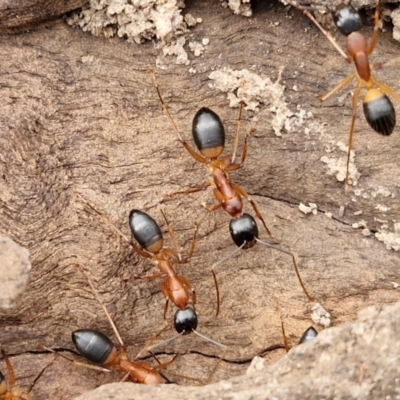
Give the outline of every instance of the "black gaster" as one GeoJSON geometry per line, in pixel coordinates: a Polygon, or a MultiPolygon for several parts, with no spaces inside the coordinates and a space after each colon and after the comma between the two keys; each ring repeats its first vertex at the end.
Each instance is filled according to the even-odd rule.
{"type": "Polygon", "coordinates": [[[253,247],[259,234],[258,229],[256,222],[252,216],[246,213],[244,213],[241,217],[231,220],[229,226],[231,237],[235,244],[239,247],[246,243],[243,247],[245,249],[253,247]]]}
{"type": "Polygon", "coordinates": [[[194,141],[199,151],[221,147],[223,148],[225,144],[225,134],[224,127],[218,115],[210,109],[203,107],[196,114],[193,120],[192,127],[192,133],[194,141]]]}
{"type": "Polygon", "coordinates": [[[318,333],[313,327],[309,327],[303,334],[301,338],[300,339],[299,344],[302,344],[314,339],[315,339],[318,334],[318,333]]]}
{"type": "Polygon", "coordinates": [[[359,14],[354,8],[350,7],[344,7],[337,11],[334,15],[335,24],[339,30],[343,35],[347,36],[353,32],[359,31],[362,27],[362,22],[359,14]]]}
{"type": "Polygon", "coordinates": [[[75,346],[79,353],[87,359],[92,362],[100,365],[104,364],[107,359],[115,346],[109,338],[100,332],[94,330],[88,329],[80,329],[72,333],[72,340],[75,346]]]}
{"type": "Polygon", "coordinates": [[[139,210],[134,210],[130,211],[129,218],[129,224],[132,234],[137,242],[139,243],[142,248],[146,249],[158,241],[162,240],[162,233],[160,228],[154,219],[144,212],[139,210]]]}
{"type": "Polygon", "coordinates": [[[363,104],[364,113],[367,121],[373,130],[382,135],[386,136],[390,135],[393,131],[396,124],[396,115],[395,110],[391,101],[386,95],[382,94],[382,96],[363,104]]]}
{"type": "Polygon", "coordinates": [[[198,324],[198,320],[196,312],[192,308],[188,307],[182,310],[177,310],[174,316],[174,326],[178,334],[189,334],[196,329],[198,324]]]}

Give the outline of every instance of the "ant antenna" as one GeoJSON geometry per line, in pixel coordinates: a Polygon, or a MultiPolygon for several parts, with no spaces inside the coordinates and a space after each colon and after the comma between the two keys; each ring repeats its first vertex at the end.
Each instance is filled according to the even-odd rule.
{"type": "Polygon", "coordinates": [[[112,319],[107,309],[101,300],[101,299],[98,292],[95,288],[90,279],[88,274],[87,273],[79,264],[76,264],[76,267],[80,269],[87,279],[88,282],[95,296],[102,307],[112,327],[114,332],[116,335],[119,342],[122,347],[124,347],[124,344],[122,339],[117,329],[115,324],[112,319]]]}
{"type": "Polygon", "coordinates": [[[286,254],[291,256],[293,263],[294,269],[298,279],[303,291],[310,302],[313,302],[314,300],[310,295],[305,287],[300,275],[297,264],[294,254],[289,251],[279,247],[272,245],[257,238],[254,239],[259,243],[271,248],[273,248],[286,254]]]}

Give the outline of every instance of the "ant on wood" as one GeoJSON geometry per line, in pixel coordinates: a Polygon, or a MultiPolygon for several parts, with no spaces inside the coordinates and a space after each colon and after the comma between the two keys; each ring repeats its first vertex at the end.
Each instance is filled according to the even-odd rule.
{"type": "Polygon", "coordinates": [[[43,368],[35,378],[25,394],[22,393],[20,389],[16,385],[16,380],[14,370],[12,364],[3,348],[1,350],[2,356],[7,368],[8,374],[8,386],[7,381],[3,373],[0,370],[0,398],[6,400],[29,400],[29,395],[37,381],[41,377],[44,372],[54,361],[54,359],[43,368]]]}
{"type": "Polygon", "coordinates": [[[246,198],[250,203],[256,215],[262,222],[270,237],[273,237],[255,203],[248,194],[245,189],[232,183],[228,177],[229,172],[237,170],[242,168],[247,154],[247,142],[248,138],[254,129],[249,130],[245,137],[243,150],[240,163],[235,163],[236,153],[238,145],[242,109],[243,103],[240,104],[236,135],[233,152],[232,156],[220,157],[225,145],[225,132],[224,127],[220,118],[215,112],[205,107],[201,108],[196,114],[193,120],[192,131],[194,141],[200,153],[195,152],[183,138],[169,112],[167,105],[163,99],[153,70],[151,70],[153,81],[164,111],[178,137],[179,140],[188,152],[196,161],[206,165],[210,175],[210,179],[198,187],[171,194],[169,196],[180,194],[188,194],[205,190],[210,186],[214,186],[213,194],[219,203],[211,206],[202,205],[209,211],[214,211],[221,207],[233,218],[239,218],[243,212],[243,204],[242,197],[246,198]]]}
{"type": "Polygon", "coordinates": [[[346,49],[347,53],[343,51],[332,36],[327,32],[323,28],[308,10],[292,1],[286,0],[284,2],[302,11],[320,30],[327,38],[339,53],[350,63],[354,63],[356,71],[342,80],[338,85],[325,95],[320,97],[321,101],[325,101],[337,92],[346,86],[355,79],[357,80],[357,86],[353,95],[352,104],[352,120],[349,134],[345,182],[347,187],[349,176],[349,172],[350,154],[352,147],[354,129],[357,112],[358,98],[362,89],[365,88],[366,92],[363,99],[363,109],[365,117],[368,123],[373,130],[382,135],[387,136],[393,132],[396,122],[395,110],[391,101],[388,96],[392,96],[396,101],[400,103],[400,96],[388,86],[380,82],[372,75],[371,70],[375,66],[369,63],[368,56],[374,51],[378,38],[378,33],[380,22],[380,0],[376,1],[376,8],[374,16],[374,29],[369,45],[366,39],[359,31],[362,26],[360,14],[351,7],[344,7],[338,10],[334,16],[336,25],[340,32],[347,37],[346,49]]]}
{"type": "MultiPolygon", "coordinates": [[[[161,363],[153,353],[150,353],[158,363],[158,366],[154,367],[145,362],[132,360],[128,357],[123,341],[110,314],[101,300],[99,295],[87,273],[80,265],[76,265],[85,276],[90,286],[93,293],[103,309],[117,338],[120,345],[118,349],[106,335],[96,330],[90,329],[80,329],[73,332],[71,336],[74,344],[79,353],[88,360],[100,366],[95,366],[77,361],[59,353],[57,354],[77,365],[84,366],[91,369],[102,371],[118,370],[125,373],[123,381],[127,379],[135,383],[146,384],[159,384],[169,382],[169,380],[157,370],[164,369],[174,361],[178,355],[176,355],[169,361],[165,363],[161,363]]],[[[226,347],[202,335],[196,331],[197,323],[197,316],[192,308],[188,307],[184,310],[178,310],[175,315],[174,322],[175,328],[179,335],[185,335],[193,332],[204,339],[222,347],[226,347]]],[[[147,346],[142,350],[138,354],[136,358],[147,350],[150,351],[152,347],[157,347],[149,345],[155,341],[153,338],[147,346]]],[[[47,350],[54,352],[54,350],[41,346],[47,350]]],[[[184,377],[193,380],[199,380],[195,378],[184,377]]],[[[159,344],[173,340],[171,339],[159,344]]]]}
{"type": "Polygon", "coordinates": [[[151,280],[162,277],[164,280],[161,285],[161,289],[166,299],[164,310],[164,319],[168,308],[169,300],[180,309],[186,309],[189,303],[191,296],[193,305],[196,303],[196,294],[190,282],[184,277],[177,274],[173,268],[174,264],[184,264],[189,262],[194,251],[198,226],[196,222],[193,238],[191,242],[187,258],[183,259],[180,256],[176,237],[163,211],[161,213],[165,221],[174,249],[165,248],[163,242],[163,238],[161,230],[156,221],[145,212],[137,210],[132,210],[129,215],[129,224],[132,234],[139,246],[122,233],[107,217],[88,202],[79,194],[79,193],[75,192],[77,196],[96,213],[140,255],[153,261],[160,270],[157,274],[135,278],[145,280],[151,280]]]}
{"type": "Polygon", "coordinates": [[[253,129],[246,134],[240,163],[235,163],[236,152],[238,145],[241,117],[243,102],[240,106],[233,155],[220,158],[225,144],[225,132],[224,127],[218,115],[213,111],[204,107],[197,112],[193,120],[192,129],[193,139],[201,155],[193,150],[183,138],[170,114],[167,106],[162,97],[155,75],[154,71],[151,71],[155,87],[165,113],[177,135],[179,140],[188,152],[196,161],[205,164],[210,174],[210,179],[197,188],[189,189],[181,192],[177,192],[170,195],[195,193],[214,185],[214,195],[219,202],[215,205],[210,207],[203,205],[208,211],[213,211],[221,207],[233,218],[230,223],[231,236],[238,248],[230,254],[211,266],[217,289],[217,307],[216,316],[219,312],[219,292],[214,269],[242,249],[251,248],[257,242],[290,255],[301,286],[309,301],[314,301],[308,293],[300,277],[296,261],[293,253],[275,245],[276,241],[272,244],[264,242],[258,239],[258,228],[253,216],[243,212],[243,206],[242,197],[246,198],[250,203],[256,215],[262,222],[269,236],[273,237],[255,203],[243,188],[232,183],[228,177],[229,172],[242,168],[247,154],[247,140],[253,129]]]}
{"type": "MultiPolygon", "coordinates": [[[[84,366],[92,369],[104,371],[117,370],[124,372],[126,374],[123,380],[128,379],[132,382],[146,384],[156,384],[165,383],[166,379],[157,370],[164,368],[174,361],[175,357],[167,363],[161,364],[153,354],[159,364],[157,367],[153,367],[148,363],[130,360],[128,356],[122,339],[107,309],[101,300],[99,294],[95,288],[88,275],[80,265],[77,266],[85,276],[90,286],[93,293],[103,309],[117,338],[120,345],[119,350],[106,335],[98,331],[91,329],[81,329],[77,330],[72,333],[72,340],[79,353],[88,360],[103,367],[94,366],[89,364],[79,362],[59,353],[60,356],[78,365],[84,366]]],[[[54,350],[43,347],[50,351],[55,352],[54,350]]]]}

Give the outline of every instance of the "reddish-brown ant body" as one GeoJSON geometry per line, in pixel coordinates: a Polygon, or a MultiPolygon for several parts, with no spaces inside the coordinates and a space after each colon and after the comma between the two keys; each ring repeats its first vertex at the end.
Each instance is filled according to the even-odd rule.
{"type": "Polygon", "coordinates": [[[243,204],[242,197],[246,198],[250,203],[256,215],[262,222],[269,235],[272,236],[264,220],[255,203],[250,197],[244,188],[237,185],[233,184],[229,178],[229,172],[237,170],[242,168],[247,154],[247,140],[253,129],[246,134],[240,163],[235,163],[236,152],[238,144],[242,106],[241,102],[238,123],[233,154],[229,156],[220,157],[225,145],[225,130],[220,118],[215,112],[206,107],[200,108],[193,119],[192,130],[193,139],[200,154],[193,150],[191,146],[184,140],[170,114],[168,108],[161,95],[155,76],[154,71],[152,71],[153,80],[164,111],[177,135],[179,140],[191,156],[200,163],[205,164],[210,175],[210,179],[198,187],[180,192],[173,193],[172,195],[194,193],[206,189],[210,186],[214,186],[213,193],[218,202],[212,206],[203,205],[208,211],[214,211],[221,207],[233,218],[239,218],[243,212],[243,204]]]}
{"type": "Polygon", "coordinates": [[[174,233],[163,211],[161,211],[169,232],[174,249],[164,248],[163,236],[160,228],[156,221],[145,212],[137,210],[132,210],[129,215],[129,225],[133,236],[139,245],[130,240],[104,215],[77,193],[78,197],[95,212],[136,251],[139,255],[152,260],[159,269],[158,273],[149,276],[137,277],[138,279],[149,280],[160,278],[165,278],[161,285],[161,289],[166,299],[164,310],[164,318],[170,301],[180,309],[184,309],[188,306],[191,297],[194,306],[196,302],[196,297],[195,292],[190,282],[184,277],[177,274],[174,268],[174,264],[183,264],[188,262],[192,256],[195,247],[197,228],[197,224],[188,254],[188,258],[182,260],[179,254],[177,241],[174,233]]]}
{"type": "Polygon", "coordinates": [[[335,17],[336,25],[341,33],[347,36],[347,40],[346,47],[347,53],[343,51],[330,34],[324,30],[322,26],[316,20],[309,11],[289,0],[284,0],[289,4],[301,10],[320,30],[327,38],[341,55],[350,63],[354,63],[356,71],[341,81],[338,85],[325,95],[320,97],[322,101],[326,100],[355,79],[357,80],[357,86],[353,95],[352,104],[352,117],[348,143],[348,150],[346,168],[345,184],[348,184],[349,172],[350,154],[352,147],[353,137],[357,112],[358,98],[363,87],[367,90],[363,100],[363,110],[367,121],[373,130],[382,135],[387,136],[393,132],[396,122],[395,110],[391,101],[388,96],[391,96],[400,103],[400,96],[389,87],[379,81],[372,75],[371,70],[374,65],[369,63],[368,56],[374,51],[378,38],[380,7],[380,1],[377,0],[376,8],[374,16],[374,30],[369,45],[366,39],[359,31],[362,25],[359,13],[350,7],[343,7],[336,13],[335,17]]]}
{"type": "Polygon", "coordinates": [[[141,278],[148,280],[160,277],[165,277],[161,285],[161,290],[166,298],[166,302],[164,312],[164,317],[168,307],[169,300],[180,309],[185,309],[188,305],[192,295],[193,306],[196,302],[195,292],[189,281],[184,277],[177,274],[173,268],[174,264],[180,264],[187,263],[192,256],[194,250],[197,225],[190,247],[187,259],[181,259],[178,253],[178,248],[176,239],[173,231],[163,211],[161,211],[165,221],[173,244],[175,248],[174,250],[164,247],[162,233],[160,228],[154,219],[144,212],[137,210],[131,210],[129,217],[129,223],[132,234],[141,247],[138,247],[135,243],[130,242],[137,253],[146,258],[152,259],[159,268],[160,272],[151,276],[141,278]]]}
{"type": "Polygon", "coordinates": [[[101,332],[90,329],[80,329],[72,333],[72,339],[75,346],[79,353],[87,359],[92,362],[100,365],[107,369],[114,369],[119,370],[127,374],[130,381],[137,383],[148,384],[156,384],[165,383],[165,379],[160,374],[157,370],[147,363],[134,361],[129,359],[121,341],[121,346],[118,350],[109,338],[101,332]]]}

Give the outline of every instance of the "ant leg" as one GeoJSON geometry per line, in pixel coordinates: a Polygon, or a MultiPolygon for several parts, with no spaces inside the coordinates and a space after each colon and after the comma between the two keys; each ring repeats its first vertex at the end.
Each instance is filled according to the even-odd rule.
{"type": "MultiPolygon", "coordinates": [[[[95,365],[85,363],[77,361],[71,358],[52,349],[44,346],[40,344],[40,347],[50,352],[54,353],[54,354],[63,358],[75,364],[76,365],[86,367],[86,368],[104,372],[111,372],[111,370],[95,365]]],[[[48,366],[44,367],[47,368],[48,366]]],[[[51,361],[54,362],[54,361],[55,360],[51,361]]]]}
{"type": "Polygon", "coordinates": [[[259,240],[261,239],[255,238],[255,240],[259,243],[264,245],[275,249],[291,256],[294,269],[301,287],[308,300],[311,302],[315,301],[314,300],[309,294],[302,280],[300,275],[295,257],[293,253],[288,250],[284,249],[280,247],[274,246],[269,243],[259,240]]]}
{"type": "Polygon", "coordinates": [[[378,82],[374,79],[374,83],[387,95],[393,97],[396,101],[400,103],[400,96],[388,86],[382,83],[378,82]]]}
{"type": "Polygon", "coordinates": [[[38,380],[40,378],[47,368],[49,368],[54,362],[56,358],[56,354],[51,361],[42,369],[34,379],[32,383],[28,389],[27,394],[28,396],[32,390],[33,390],[34,386],[38,380]]]}
{"type": "Polygon", "coordinates": [[[202,203],[202,206],[207,210],[211,212],[215,211],[221,207],[224,200],[224,198],[220,191],[219,192],[218,188],[214,188],[213,191],[215,197],[218,201],[218,203],[214,205],[210,206],[208,206],[204,203],[202,203]]]}
{"type": "Polygon", "coordinates": [[[161,208],[160,210],[161,214],[162,214],[168,230],[171,240],[173,247],[175,251],[178,256],[178,259],[181,260],[180,250],[179,247],[178,242],[176,238],[176,236],[171,226],[168,221],[164,212],[161,208]]]}
{"type": "MultiPolygon", "coordinates": [[[[142,350],[141,349],[137,355],[136,354],[135,360],[140,359],[140,358],[148,349],[152,348],[153,345],[156,341],[159,336],[166,330],[171,328],[171,326],[167,323],[154,337],[147,341],[145,345],[142,350]]],[[[150,350],[148,351],[152,354],[150,351],[150,350]]]]}
{"type": "Polygon", "coordinates": [[[235,160],[237,150],[238,146],[239,139],[239,135],[241,124],[241,120],[243,105],[243,101],[240,101],[239,112],[239,113],[237,121],[237,129],[235,138],[234,147],[231,159],[231,163],[233,164],[235,160]]]}
{"type": "Polygon", "coordinates": [[[156,355],[151,352],[150,353],[154,359],[155,359],[158,364],[155,368],[156,369],[166,369],[169,365],[173,363],[175,359],[180,355],[178,354],[177,354],[169,361],[162,363],[160,362],[156,356],[156,355]]]}
{"type": "Polygon", "coordinates": [[[346,169],[345,184],[345,188],[347,188],[348,187],[349,169],[350,158],[352,146],[354,129],[355,125],[355,121],[357,116],[357,108],[358,98],[360,91],[362,87],[359,83],[354,93],[352,101],[352,117],[351,126],[349,134],[348,147],[347,156],[346,169]]]}
{"type": "Polygon", "coordinates": [[[261,221],[267,232],[270,237],[273,238],[273,236],[267,226],[264,220],[255,203],[248,194],[242,187],[235,185],[233,187],[237,192],[248,200],[252,206],[253,209],[256,215],[261,221]]]}
{"type": "Polygon", "coordinates": [[[253,128],[250,128],[245,137],[244,141],[244,145],[243,147],[241,159],[240,166],[241,167],[243,166],[247,155],[248,144],[247,146],[248,137],[257,129],[253,128]]]}
{"type": "Polygon", "coordinates": [[[81,266],[77,264],[76,267],[80,269],[80,270],[85,276],[91,288],[93,293],[103,309],[118,340],[122,348],[124,348],[124,344],[122,339],[117,329],[115,324],[110,315],[107,309],[101,300],[100,297],[99,293],[98,293],[90,279],[88,274],[87,273],[81,266]]]}
{"type": "Polygon", "coordinates": [[[257,129],[253,128],[250,128],[246,135],[244,140],[244,144],[242,152],[241,161],[238,165],[238,163],[234,163],[230,164],[226,167],[225,168],[226,171],[232,171],[237,170],[243,167],[247,155],[248,145],[247,146],[248,137],[257,129]]]}
{"type": "Polygon", "coordinates": [[[345,78],[334,88],[329,92],[326,94],[322,96],[318,96],[322,102],[323,102],[350,83],[355,77],[357,75],[354,73],[345,78]]]}
{"type": "Polygon", "coordinates": [[[163,110],[167,117],[170,122],[170,123],[177,135],[179,140],[183,145],[190,155],[197,161],[201,163],[206,164],[207,162],[206,158],[195,152],[183,138],[180,133],[170,113],[166,103],[165,102],[162,97],[156,78],[154,70],[151,69],[150,72],[152,74],[154,86],[155,86],[157,93],[162,105],[163,110]]]}
{"type": "Polygon", "coordinates": [[[279,315],[280,319],[280,322],[283,339],[286,352],[287,353],[288,353],[290,348],[289,347],[287,338],[285,330],[283,318],[282,313],[282,311],[279,305],[277,305],[277,311],[279,315]]]}
{"type": "Polygon", "coordinates": [[[165,273],[161,272],[158,272],[151,275],[138,276],[134,276],[133,279],[138,279],[146,281],[149,281],[157,279],[165,276],[165,273]]]}
{"type": "Polygon", "coordinates": [[[227,255],[223,257],[223,258],[212,264],[211,269],[213,276],[216,289],[217,304],[216,315],[217,316],[219,315],[220,305],[220,295],[219,288],[216,276],[216,268],[235,255],[242,250],[243,246],[244,247],[246,243],[245,241],[243,244],[227,255]]]}
{"type": "Polygon", "coordinates": [[[176,195],[180,195],[183,194],[185,195],[195,193],[206,190],[211,184],[210,182],[206,181],[200,186],[182,191],[174,192],[165,196],[164,195],[164,199],[168,199],[176,195]]]}
{"type": "Polygon", "coordinates": [[[166,315],[168,310],[169,303],[168,292],[166,288],[164,287],[164,283],[162,283],[161,288],[165,298],[166,298],[165,304],[164,307],[164,312],[163,317],[164,315],[164,320],[166,319],[166,315]]]}
{"type": "Polygon", "coordinates": [[[375,9],[374,18],[374,28],[372,36],[365,54],[369,55],[373,52],[377,42],[380,22],[380,2],[381,1],[377,0],[376,11],[375,9]]]}
{"type": "Polygon", "coordinates": [[[307,16],[318,28],[325,36],[331,43],[333,46],[339,53],[341,55],[348,61],[349,61],[349,57],[348,56],[344,51],[338,44],[331,34],[324,29],[315,18],[308,10],[297,4],[289,0],[284,0],[283,3],[286,3],[303,12],[303,14],[307,16]]]}
{"type": "Polygon", "coordinates": [[[193,235],[193,237],[190,244],[188,254],[188,261],[191,259],[195,249],[197,233],[198,233],[199,225],[197,221],[194,222],[195,229],[193,235]]]}
{"type": "Polygon", "coordinates": [[[12,391],[15,386],[15,380],[16,382],[15,375],[15,374],[11,363],[7,355],[4,350],[5,349],[1,349],[1,352],[3,356],[4,361],[5,361],[8,373],[8,380],[12,391]]]}
{"type": "Polygon", "coordinates": [[[217,317],[219,315],[220,305],[220,295],[219,288],[217,280],[216,273],[214,269],[214,268],[211,269],[213,277],[216,290],[217,303],[216,312],[215,316],[217,317]]]}
{"type": "Polygon", "coordinates": [[[102,218],[103,221],[109,225],[111,229],[115,232],[126,242],[140,255],[146,258],[153,258],[153,255],[151,255],[140,248],[134,243],[124,234],[123,235],[122,231],[115,226],[106,215],[99,211],[91,204],[76,190],[74,190],[74,194],[85,204],[93,211],[102,218]]]}

